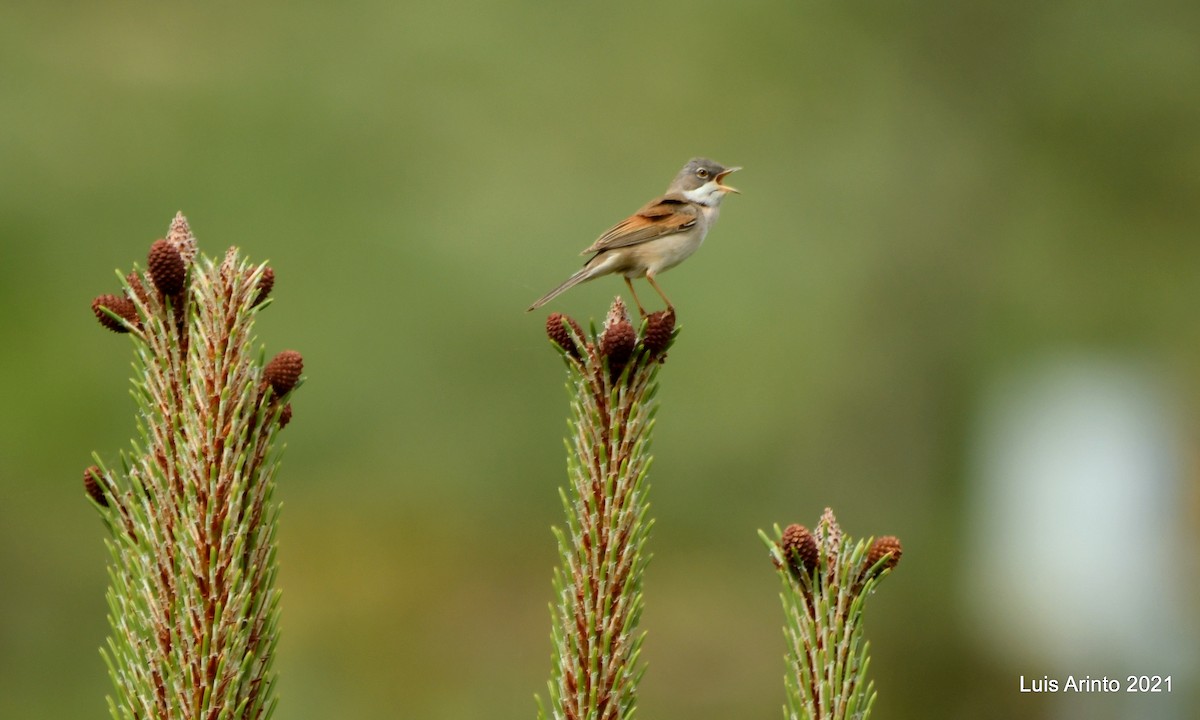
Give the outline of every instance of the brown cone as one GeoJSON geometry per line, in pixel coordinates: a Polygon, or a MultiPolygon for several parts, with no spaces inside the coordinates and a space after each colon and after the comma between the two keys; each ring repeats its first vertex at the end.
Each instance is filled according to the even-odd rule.
{"type": "Polygon", "coordinates": [[[636,344],[636,333],[631,323],[626,319],[620,319],[606,327],[600,342],[600,354],[607,358],[613,377],[619,376],[633,354],[636,344]]]}
{"type": "Polygon", "coordinates": [[[791,524],[784,530],[780,545],[789,568],[795,575],[808,576],[817,566],[819,558],[819,551],[815,537],[806,527],[798,524],[791,524]]]}
{"type": "Polygon", "coordinates": [[[270,267],[265,267],[261,275],[258,284],[258,292],[251,306],[257,306],[266,300],[273,288],[275,280],[275,271],[270,267]]]}
{"type": "Polygon", "coordinates": [[[96,297],[92,302],[92,308],[93,312],[101,324],[113,332],[122,333],[128,333],[130,328],[105,312],[105,308],[124,319],[130,324],[137,327],[139,320],[135,304],[127,297],[108,294],[96,297]]]}
{"type": "Polygon", "coordinates": [[[663,310],[649,314],[646,318],[646,325],[645,334],[642,341],[645,348],[651,357],[658,357],[665,353],[671,344],[676,320],[674,310],[663,310]]]}
{"type": "Polygon", "coordinates": [[[178,249],[165,239],[158,239],[151,245],[148,255],[148,269],[151,279],[156,287],[163,295],[170,296],[176,295],[183,289],[186,278],[186,264],[178,249]]]}
{"type": "Polygon", "coordinates": [[[868,571],[887,556],[883,564],[880,568],[880,572],[894,568],[900,560],[902,555],[902,547],[898,538],[894,536],[884,536],[876,539],[869,548],[865,564],[864,571],[868,571]]]}
{"type": "Polygon", "coordinates": [[[143,282],[142,275],[136,270],[131,272],[126,276],[126,280],[134,295],[144,304],[148,304],[149,300],[148,292],[143,282]]]}
{"type": "Polygon", "coordinates": [[[548,317],[546,324],[546,331],[548,336],[565,351],[577,360],[582,359],[582,354],[576,338],[580,341],[585,337],[582,329],[574,319],[561,313],[555,312],[548,317]],[[575,336],[562,324],[565,319],[574,331],[575,336]]]}
{"type": "Polygon", "coordinates": [[[303,360],[300,353],[292,350],[285,350],[276,355],[264,368],[264,379],[271,385],[274,392],[278,397],[284,395],[295,387],[303,371],[303,360]]]}
{"type": "Polygon", "coordinates": [[[85,469],[83,477],[84,488],[87,494],[98,504],[104,507],[108,507],[109,503],[100,482],[101,472],[98,466],[92,465],[85,469]]]}
{"type": "Polygon", "coordinates": [[[290,423],[293,415],[293,411],[291,403],[287,403],[280,412],[278,423],[281,430],[284,428],[290,423]]]}

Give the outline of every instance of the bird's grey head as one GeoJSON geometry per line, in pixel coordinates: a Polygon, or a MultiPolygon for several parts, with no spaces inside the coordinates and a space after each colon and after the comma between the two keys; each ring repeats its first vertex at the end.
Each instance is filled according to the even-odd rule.
{"type": "Polygon", "coordinates": [[[690,160],[677,174],[668,191],[682,194],[690,200],[705,205],[714,206],[720,203],[726,193],[739,191],[729,185],[724,185],[722,180],[740,167],[727,168],[709,158],[697,157],[690,160]]]}

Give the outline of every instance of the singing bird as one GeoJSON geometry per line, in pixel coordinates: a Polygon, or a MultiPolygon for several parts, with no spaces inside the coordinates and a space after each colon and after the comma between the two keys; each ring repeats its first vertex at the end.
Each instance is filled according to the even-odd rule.
{"type": "Polygon", "coordinates": [[[728,193],[739,193],[721,181],[740,167],[727,168],[710,159],[699,157],[692,159],[680,170],[663,195],[650,201],[634,214],[609,229],[581,254],[594,254],[579,271],[531,305],[526,311],[535,310],[577,284],[605,275],[619,273],[624,277],[640,313],[647,315],[633,287],[632,279],[644,277],[673,312],[673,306],[655,279],[657,275],[681,263],[696,251],[717,219],[721,202],[728,193]]]}

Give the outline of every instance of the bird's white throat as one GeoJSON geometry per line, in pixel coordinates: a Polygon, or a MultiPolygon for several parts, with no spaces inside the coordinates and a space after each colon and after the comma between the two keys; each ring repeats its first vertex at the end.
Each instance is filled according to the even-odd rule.
{"type": "Polygon", "coordinates": [[[691,190],[685,190],[681,194],[691,202],[710,207],[714,207],[718,206],[726,194],[725,190],[714,180],[710,180],[698,188],[691,190]]]}

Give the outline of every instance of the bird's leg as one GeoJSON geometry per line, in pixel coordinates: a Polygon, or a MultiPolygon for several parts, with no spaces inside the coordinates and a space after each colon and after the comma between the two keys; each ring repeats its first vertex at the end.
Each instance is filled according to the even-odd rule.
{"type": "Polygon", "coordinates": [[[648,271],[645,276],[647,280],[663,299],[667,306],[667,309],[672,313],[674,313],[674,307],[661,288],[655,281],[653,272],[648,271]]]}
{"type": "Polygon", "coordinates": [[[638,309],[640,316],[645,317],[647,314],[640,302],[635,291],[631,278],[625,277],[625,281],[630,291],[634,301],[638,309]]]}

